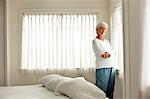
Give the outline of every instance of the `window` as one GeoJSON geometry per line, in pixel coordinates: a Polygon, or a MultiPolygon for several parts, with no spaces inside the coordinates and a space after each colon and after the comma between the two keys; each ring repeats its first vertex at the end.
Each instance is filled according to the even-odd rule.
{"type": "Polygon", "coordinates": [[[93,54],[92,47],[91,43],[94,36],[96,23],[96,14],[35,14],[31,13],[33,14],[24,14],[22,18],[22,41],[21,62],[21,69],[24,70],[49,70],[47,69],[54,70],[65,69],[82,68],[86,68],[93,67],[95,62],[93,62],[93,54]]]}
{"type": "Polygon", "coordinates": [[[119,69],[121,74],[123,74],[123,27],[122,12],[122,4],[121,0],[117,0],[117,1],[113,3],[112,8],[112,17],[111,15],[112,19],[112,29],[111,40],[114,51],[115,49],[116,59],[116,64],[118,68],[119,69]]]}

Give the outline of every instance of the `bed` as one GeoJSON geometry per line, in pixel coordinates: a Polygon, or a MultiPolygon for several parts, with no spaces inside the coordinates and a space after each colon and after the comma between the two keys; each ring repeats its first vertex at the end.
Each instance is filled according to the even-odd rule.
{"type": "Polygon", "coordinates": [[[65,95],[61,95],[57,96],[53,93],[55,92],[50,91],[46,88],[44,87],[40,84],[36,85],[32,85],[22,86],[6,87],[1,87],[0,90],[0,99],[71,99],[65,95]]]}
{"type": "Polygon", "coordinates": [[[0,87],[0,99],[106,99],[106,97],[105,93],[93,84],[87,81],[82,77],[73,78],[67,77],[63,77],[59,75],[55,75],[56,74],[52,75],[48,75],[39,79],[40,84],[35,85],[17,86],[4,87],[0,87]]]}

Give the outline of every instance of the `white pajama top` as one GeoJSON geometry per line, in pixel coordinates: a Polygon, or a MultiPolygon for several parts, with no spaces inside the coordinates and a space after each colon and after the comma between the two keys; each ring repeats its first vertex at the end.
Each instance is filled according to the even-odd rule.
{"type": "Polygon", "coordinates": [[[111,46],[108,40],[104,39],[105,40],[102,40],[95,38],[92,43],[93,49],[95,53],[96,59],[96,67],[98,68],[113,67],[114,67],[115,64],[114,57],[115,59],[114,55],[114,51],[113,51],[111,46]],[[102,58],[102,56],[101,55],[105,53],[106,52],[110,53],[110,57],[108,58],[102,58]]]}

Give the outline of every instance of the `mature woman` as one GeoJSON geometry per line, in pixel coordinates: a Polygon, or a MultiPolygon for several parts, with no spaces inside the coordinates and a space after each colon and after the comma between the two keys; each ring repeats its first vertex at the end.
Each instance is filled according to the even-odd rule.
{"type": "Polygon", "coordinates": [[[96,68],[97,66],[96,73],[96,85],[103,90],[106,94],[106,96],[110,98],[111,99],[113,99],[113,95],[115,80],[115,72],[114,65],[115,67],[114,60],[114,54],[111,46],[108,40],[105,39],[105,35],[108,28],[108,24],[104,22],[100,22],[102,23],[97,24],[96,29],[97,35],[95,39],[94,39],[92,43],[93,45],[93,49],[95,53],[96,59],[96,68]]]}

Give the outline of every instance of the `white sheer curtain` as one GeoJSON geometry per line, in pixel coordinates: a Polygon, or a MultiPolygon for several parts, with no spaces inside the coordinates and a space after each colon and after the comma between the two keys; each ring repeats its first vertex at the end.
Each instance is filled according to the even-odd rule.
{"type": "Polygon", "coordinates": [[[143,54],[142,59],[141,74],[141,97],[142,95],[141,99],[150,99],[150,0],[144,0],[142,1],[143,5],[142,9],[143,11],[141,12],[144,12],[143,17],[143,25],[142,23],[143,27],[143,54]]]}
{"type": "Polygon", "coordinates": [[[125,93],[126,97],[130,99],[150,99],[150,62],[149,58],[150,54],[150,43],[149,45],[150,39],[150,0],[125,0],[128,1],[124,3],[125,13],[123,13],[127,16],[124,16],[125,21],[125,33],[127,33],[127,35],[125,35],[125,45],[127,46],[125,49],[126,54],[127,52],[127,57],[124,58],[126,59],[125,62],[126,62],[125,66],[125,86],[126,91],[125,93]],[[127,59],[128,57],[129,59],[129,60],[127,59]]]}
{"type": "Polygon", "coordinates": [[[55,71],[67,69],[68,70],[79,68],[87,68],[94,67],[94,57],[91,43],[93,38],[95,34],[96,16],[95,14],[42,14],[24,14],[23,16],[22,37],[22,48],[21,59],[21,70],[34,71],[39,71],[43,70],[50,71],[55,71]]]}
{"type": "Polygon", "coordinates": [[[123,73],[123,25],[122,14],[123,16],[122,11],[122,0],[112,0],[111,7],[111,43],[113,48],[115,52],[116,57],[115,61],[116,59],[116,68],[119,69],[120,75],[124,74],[123,73]]]}

